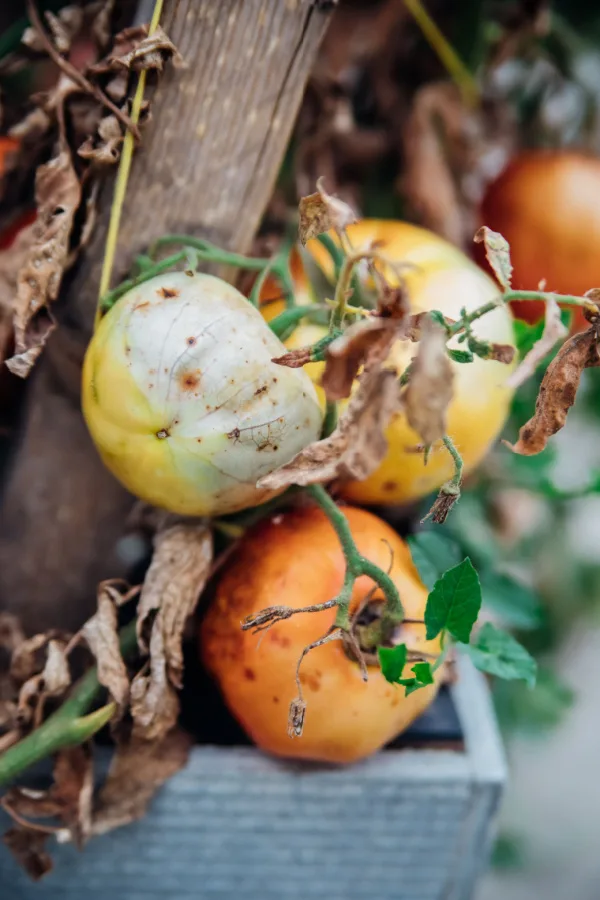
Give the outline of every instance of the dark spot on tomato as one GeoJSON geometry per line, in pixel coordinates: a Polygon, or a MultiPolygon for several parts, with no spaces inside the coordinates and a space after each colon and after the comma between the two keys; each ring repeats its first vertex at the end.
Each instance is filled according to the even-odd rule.
{"type": "Polygon", "coordinates": [[[197,339],[193,336],[191,336],[185,339],[188,346],[195,346],[197,342],[197,339]]]}
{"type": "Polygon", "coordinates": [[[145,308],[150,306],[150,302],[148,301],[144,301],[144,302],[136,304],[135,308],[134,306],[134,311],[137,310],[145,308]]]}
{"type": "Polygon", "coordinates": [[[179,292],[176,288],[162,287],[157,290],[157,294],[161,296],[166,299],[173,298],[179,296],[179,292]]]}
{"type": "Polygon", "coordinates": [[[198,443],[202,443],[202,438],[198,438],[196,439],[198,443]]]}
{"type": "Polygon", "coordinates": [[[189,391],[193,390],[199,386],[201,378],[201,370],[197,369],[196,370],[183,372],[178,379],[180,387],[183,391],[189,391]]]}
{"type": "Polygon", "coordinates": [[[165,439],[169,436],[169,432],[168,429],[160,429],[156,434],[157,438],[161,439],[165,439]]]}
{"type": "Polygon", "coordinates": [[[126,354],[130,354],[131,352],[131,348],[130,346],[126,346],[125,348],[125,352],[126,354]]]}
{"type": "Polygon", "coordinates": [[[391,492],[396,490],[398,486],[397,481],[389,480],[384,482],[382,486],[383,490],[387,492],[391,492]]]}
{"type": "Polygon", "coordinates": [[[227,433],[227,437],[232,440],[236,441],[239,439],[240,435],[240,429],[236,427],[231,432],[227,433]]]}
{"type": "Polygon", "coordinates": [[[274,704],[278,704],[280,702],[278,697],[276,696],[273,697],[273,702],[274,704]]]}
{"type": "Polygon", "coordinates": [[[184,274],[189,277],[194,277],[195,273],[193,270],[189,269],[187,269],[184,274]]]}
{"type": "Polygon", "coordinates": [[[156,368],[155,370],[154,368],[149,370],[149,375],[153,375],[156,374],[156,368]]]}
{"type": "Polygon", "coordinates": [[[278,381],[279,380],[275,377],[273,377],[273,383],[277,383],[278,381]]]}
{"type": "Polygon", "coordinates": [[[290,646],[290,639],[286,636],[282,634],[275,630],[272,630],[270,634],[270,639],[271,643],[281,646],[282,648],[286,648],[290,646]]]}
{"type": "Polygon", "coordinates": [[[320,688],[320,680],[314,675],[310,673],[300,673],[300,682],[309,690],[316,693],[320,688]]]}
{"type": "Polygon", "coordinates": [[[256,390],[254,395],[257,396],[261,394],[266,392],[269,388],[265,385],[263,385],[256,390]]]}
{"type": "Polygon", "coordinates": [[[244,676],[247,680],[252,681],[256,680],[256,676],[254,671],[251,668],[247,667],[244,670],[244,676]]]}
{"type": "Polygon", "coordinates": [[[273,445],[273,450],[276,451],[278,450],[278,445],[273,445]]]}

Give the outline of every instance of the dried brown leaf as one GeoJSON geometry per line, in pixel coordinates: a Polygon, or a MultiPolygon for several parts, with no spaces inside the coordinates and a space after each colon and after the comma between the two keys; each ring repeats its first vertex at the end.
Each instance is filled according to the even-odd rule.
{"type": "Polygon", "coordinates": [[[71,675],[65,652],[66,642],[42,635],[46,642],[46,659],[42,672],[28,678],[22,685],[19,692],[18,705],[18,718],[21,723],[32,721],[35,727],[41,721],[44,705],[47,698],[60,696],[71,685],[71,675]]]}
{"type": "Polygon", "coordinates": [[[597,328],[592,327],[588,331],[575,335],[564,343],[548,367],[541,384],[533,417],[520,429],[518,442],[514,445],[504,442],[516,453],[527,456],[539,453],[546,447],[548,439],[564,426],[569,409],[574,403],[582,372],[586,368],[600,366],[600,357],[597,328]]]}
{"type": "Polygon", "coordinates": [[[513,362],[516,351],[515,346],[508,344],[504,344],[490,343],[490,350],[487,359],[499,362],[506,365],[510,365],[513,362]]]}
{"type": "Polygon", "coordinates": [[[128,27],[115,36],[113,49],[109,55],[90,68],[90,72],[94,74],[104,74],[112,71],[127,70],[139,72],[145,70],[162,71],[166,62],[172,59],[175,64],[182,64],[182,59],[176,47],[162,28],[158,27],[152,34],[148,36],[148,25],[128,27]]]}
{"type": "Polygon", "coordinates": [[[423,224],[460,246],[463,240],[464,227],[460,193],[456,182],[450,155],[450,146],[464,143],[467,115],[460,93],[452,83],[435,83],[421,88],[414,97],[412,109],[403,130],[404,170],[403,180],[403,191],[412,207],[423,224]]]}
{"type": "MultiPolygon", "coordinates": [[[[69,50],[74,37],[80,32],[83,22],[83,10],[77,6],[66,6],[56,14],[47,10],[44,15],[55,46],[59,53],[66,54],[69,50]]],[[[45,52],[46,46],[36,28],[28,27],[23,33],[21,40],[28,48],[37,52],[45,52]]]]}
{"type": "Polygon", "coordinates": [[[542,362],[558,341],[566,337],[569,330],[562,324],[560,307],[554,298],[550,297],[546,301],[544,330],[541,336],[507,380],[506,386],[514,389],[518,388],[534,375],[538,365],[542,362]]]}
{"type": "Polygon", "coordinates": [[[304,246],[308,240],[333,229],[338,233],[358,220],[350,205],[326,192],[323,186],[323,178],[318,178],[317,183],[317,191],[301,199],[299,205],[299,239],[304,246]]]}
{"type": "Polygon", "coordinates": [[[430,446],[446,434],[447,411],[453,395],[453,383],[454,373],[446,351],[446,335],[443,328],[429,320],[425,320],[421,328],[422,335],[416,356],[411,363],[411,376],[404,395],[404,400],[408,422],[421,438],[426,446],[430,446]]]}
{"type": "Polygon", "coordinates": [[[182,637],[185,623],[194,610],[209,575],[213,552],[212,533],[206,524],[177,524],[158,534],[155,540],[154,554],[143,585],[138,610],[137,628],[139,647],[150,655],[148,672],[143,671],[134,678],[131,687],[131,710],[134,723],[134,735],[148,739],[162,737],[176,722],[179,706],[176,690],[181,687],[183,668],[182,637]]]}
{"type": "Polygon", "coordinates": [[[46,647],[53,633],[41,633],[20,641],[15,647],[12,654],[10,670],[11,676],[18,684],[22,684],[33,675],[40,672],[43,667],[45,657],[41,653],[46,647]]]}
{"type": "Polygon", "coordinates": [[[367,320],[362,320],[349,327],[343,334],[328,346],[325,368],[321,383],[329,400],[340,400],[350,396],[354,381],[360,369],[368,358],[375,355],[382,363],[388,355],[397,335],[397,328],[393,319],[374,317],[367,320]]]}
{"type": "Polygon", "coordinates": [[[32,227],[34,240],[26,261],[19,273],[14,311],[15,355],[6,363],[10,370],[21,377],[26,377],[40,353],[53,326],[47,310],[47,304],[57,298],[64,269],[68,258],[69,242],[74,216],[81,200],[81,189],[68,150],[62,150],[57,157],[39,168],[36,179],[37,219],[32,227]]]}
{"type": "Polygon", "coordinates": [[[16,826],[9,829],[3,836],[4,843],[18,863],[34,881],[39,880],[53,869],[52,859],[44,847],[50,834],[22,826],[16,826]]]}
{"type": "Polygon", "coordinates": [[[129,596],[120,592],[111,582],[103,582],[98,586],[97,605],[97,613],[81,628],[81,633],[97,661],[99,682],[108,689],[122,715],[129,699],[129,679],[126,666],[121,654],[119,642],[117,610],[129,596]]]}
{"type": "Polygon", "coordinates": [[[60,819],[69,832],[70,839],[80,848],[91,832],[93,791],[94,787],[92,750],[90,744],[73,747],[63,748],[57,755],[53,770],[54,783],[50,791],[50,796],[58,805],[60,819]]]}
{"type": "Polygon", "coordinates": [[[493,231],[486,226],[482,226],[477,232],[474,237],[474,243],[484,243],[486,257],[500,285],[506,290],[510,288],[513,268],[510,257],[510,247],[507,240],[498,232],[493,231]]]}
{"type": "Polygon", "coordinates": [[[336,478],[364,479],[376,469],[387,451],[386,429],[393,415],[399,410],[401,405],[399,384],[395,372],[374,367],[361,376],[358,387],[336,429],[329,437],[309,445],[293,458],[290,462],[260,479],[257,486],[275,490],[294,484],[303,485],[330,481],[336,478]]]}
{"type": "Polygon", "coordinates": [[[174,729],[157,741],[133,740],[118,746],[105,783],[100,791],[92,822],[91,831],[93,835],[103,834],[143,817],[153,796],[164,783],[186,765],[192,743],[190,736],[180,729],[174,729]]]}
{"type": "Polygon", "coordinates": [[[271,361],[276,364],[292,368],[300,368],[302,367],[311,361],[312,346],[308,346],[290,351],[282,356],[274,358],[271,361]]]}
{"type": "Polygon", "coordinates": [[[94,11],[94,16],[91,26],[91,32],[98,46],[103,49],[108,43],[111,36],[111,20],[113,11],[115,4],[115,0],[106,0],[94,6],[100,7],[94,11]]]}
{"type": "Polygon", "coordinates": [[[79,156],[94,163],[102,165],[112,165],[117,163],[119,159],[123,137],[121,125],[113,114],[102,119],[98,125],[97,138],[90,136],[79,148],[77,152],[79,156]]]}

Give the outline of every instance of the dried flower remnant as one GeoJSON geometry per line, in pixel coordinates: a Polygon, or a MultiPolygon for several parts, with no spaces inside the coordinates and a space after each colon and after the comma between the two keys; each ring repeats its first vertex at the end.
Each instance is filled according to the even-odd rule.
{"type": "Polygon", "coordinates": [[[323,178],[318,178],[317,183],[317,191],[301,199],[299,206],[300,219],[299,230],[300,241],[304,245],[312,238],[332,230],[340,233],[349,225],[357,221],[356,215],[349,205],[328,193],[323,186],[323,178]]]}

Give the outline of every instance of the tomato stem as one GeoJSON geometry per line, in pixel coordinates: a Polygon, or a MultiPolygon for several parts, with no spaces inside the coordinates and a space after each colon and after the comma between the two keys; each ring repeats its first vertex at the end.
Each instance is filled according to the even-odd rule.
{"type": "MultiPolygon", "coordinates": [[[[96,667],[85,674],[77,683],[70,697],[41,725],[17,743],[13,745],[0,756],[0,786],[8,783],[28,768],[64,747],[77,745],[86,741],[111,720],[117,707],[112,702],[89,714],[88,711],[103,688],[98,679],[98,671],[96,667]]],[[[120,631],[120,650],[124,657],[133,655],[137,647],[136,621],[134,620],[120,631]]]]}
{"type": "Polygon", "coordinates": [[[180,252],[151,265],[147,265],[147,257],[142,257],[143,263],[142,271],[138,275],[124,281],[115,288],[104,295],[100,301],[99,308],[102,313],[105,313],[113,307],[120,297],[135,287],[183,262],[187,259],[187,254],[185,250],[180,252]]]}

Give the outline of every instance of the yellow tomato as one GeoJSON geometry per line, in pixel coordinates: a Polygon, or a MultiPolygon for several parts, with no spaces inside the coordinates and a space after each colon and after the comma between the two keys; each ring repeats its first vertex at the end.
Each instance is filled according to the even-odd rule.
{"type": "MultiPolygon", "coordinates": [[[[425,229],[403,222],[376,220],[363,220],[347,230],[355,249],[376,241],[383,254],[395,262],[405,264],[403,277],[414,313],[438,309],[447,317],[458,318],[463,307],[470,311],[498,297],[498,286],[457,248],[425,229]]],[[[448,433],[463,456],[466,474],[478,465],[498,435],[507,417],[512,393],[505,383],[513,367],[477,358],[470,364],[452,363],[454,374],[454,397],[448,413],[448,433]]],[[[444,447],[434,447],[426,465],[422,453],[414,452],[420,441],[402,413],[394,418],[388,429],[389,450],[381,466],[366,480],[345,485],[345,495],[353,501],[366,504],[402,504],[414,501],[439,488],[453,473],[453,462],[444,447]]],[[[505,344],[514,343],[512,316],[506,308],[498,308],[474,323],[474,332],[480,339],[505,344]]],[[[324,330],[314,325],[301,324],[286,343],[289,348],[294,348],[312,343],[324,334],[324,330]]],[[[389,362],[401,374],[416,351],[415,344],[400,341],[393,347],[389,362]]],[[[296,303],[303,304],[311,301],[306,276],[295,264],[296,303]]],[[[327,252],[317,240],[308,243],[309,251],[328,274],[332,275],[332,264],[327,252]]],[[[304,368],[317,385],[324,363],[316,363],[304,368]]],[[[398,283],[393,270],[385,270],[390,283],[398,283]]],[[[263,297],[274,296],[275,287],[272,283],[263,297]]]]}

